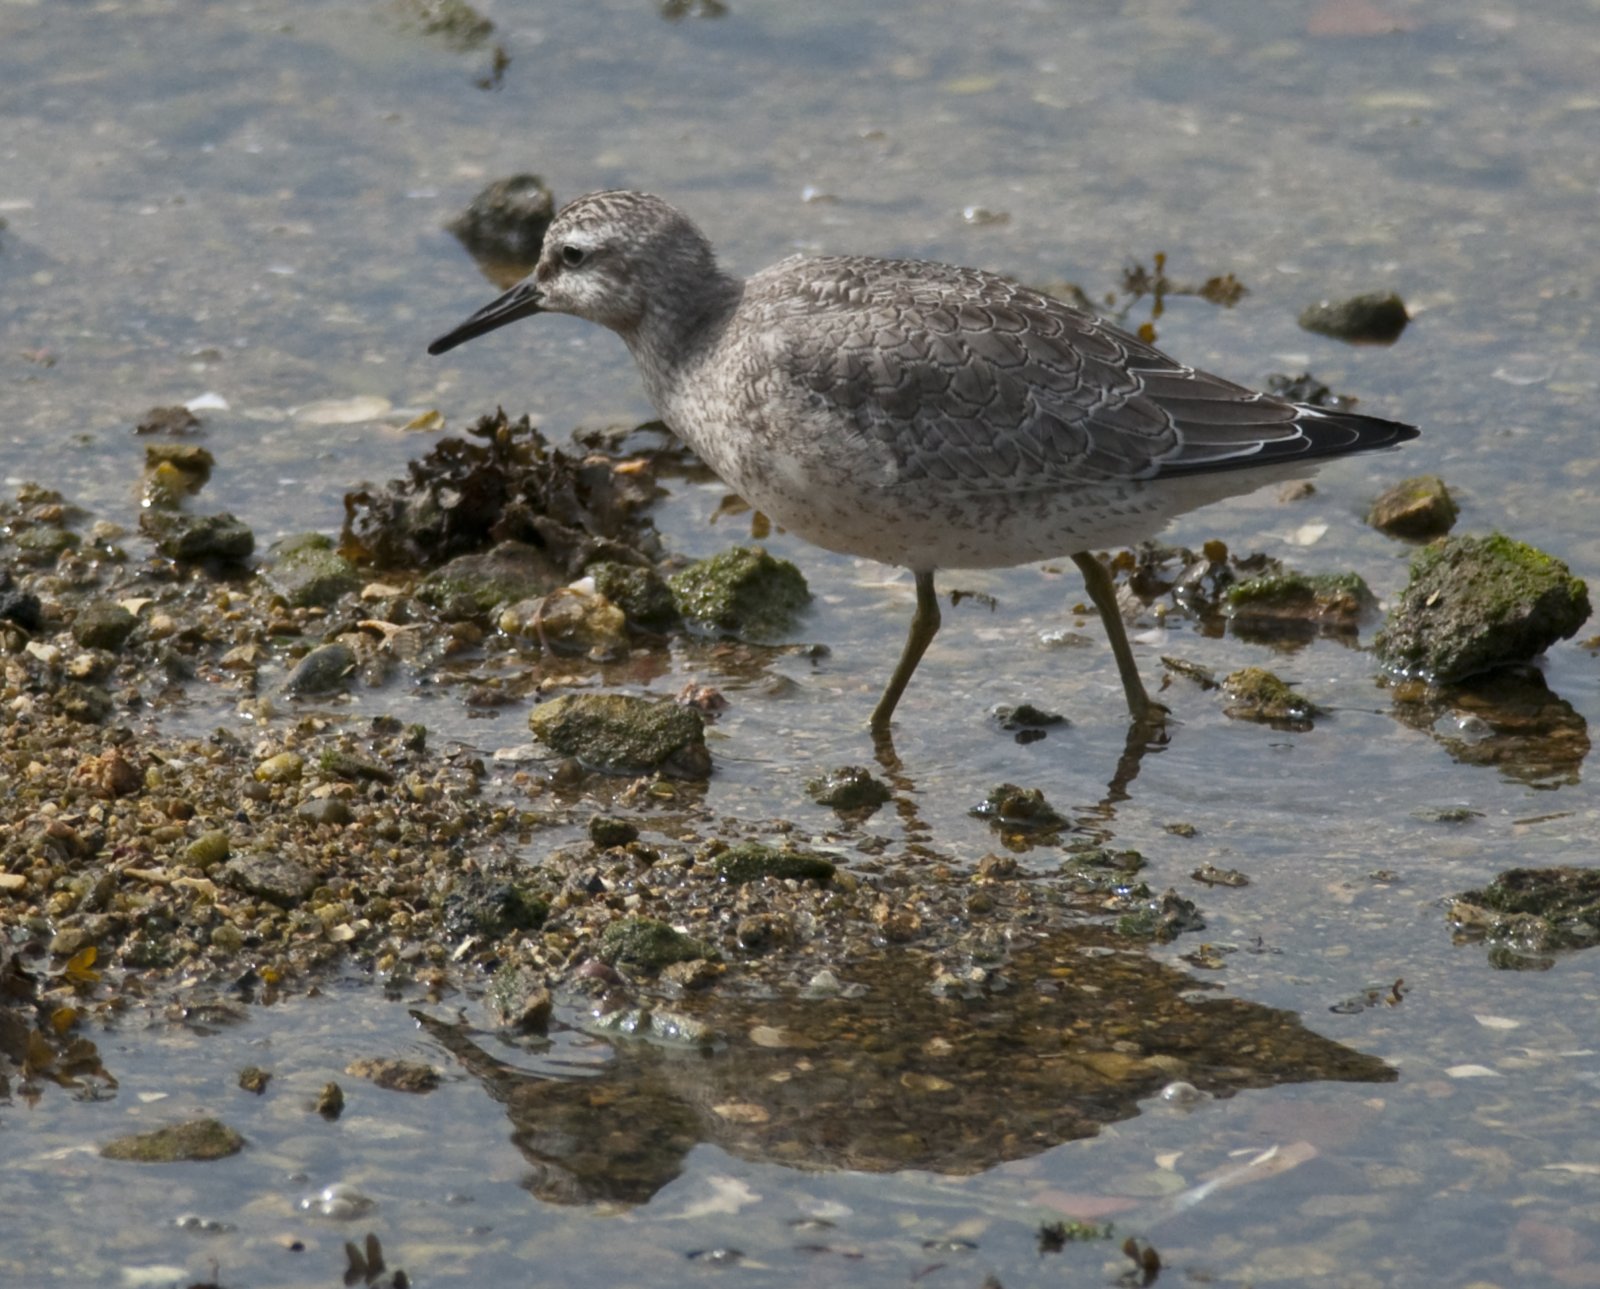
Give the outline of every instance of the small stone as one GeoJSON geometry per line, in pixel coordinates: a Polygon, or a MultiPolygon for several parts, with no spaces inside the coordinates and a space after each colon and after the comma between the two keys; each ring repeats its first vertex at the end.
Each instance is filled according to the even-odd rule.
{"type": "Polygon", "coordinates": [[[155,434],[182,435],[193,433],[201,427],[202,422],[188,408],[180,405],[154,407],[145,413],[135,427],[135,433],[142,435],[155,434]]]}
{"type": "Polygon", "coordinates": [[[1360,621],[1377,609],[1377,600],[1363,579],[1355,573],[1309,575],[1290,571],[1282,571],[1251,578],[1229,588],[1224,595],[1225,611],[1230,618],[1255,622],[1297,622],[1354,630],[1360,621]]]}
{"type": "Polygon", "coordinates": [[[1373,292],[1354,296],[1341,301],[1324,300],[1303,310],[1297,321],[1303,329],[1351,343],[1391,344],[1399,338],[1409,321],[1409,315],[1400,296],[1392,292],[1373,292]]]}
{"type": "Polygon", "coordinates": [[[109,600],[93,600],[86,604],[74,619],[72,626],[73,637],[83,648],[119,651],[137,625],[136,617],[121,605],[109,600]]]}
{"type": "Polygon", "coordinates": [[[343,691],[356,667],[357,660],[354,650],[344,643],[336,641],[319,646],[304,656],[285,680],[284,690],[287,694],[299,696],[321,695],[343,691]]]}
{"type": "Polygon", "coordinates": [[[238,1084],[241,1089],[257,1095],[263,1094],[272,1077],[270,1072],[259,1067],[253,1066],[248,1066],[241,1070],[238,1076],[238,1084]]]}
{"type": "Polygon", "coordinates": [[[490,612],[499,605],[540,598],[562,582],[561,572],[542,550],[525,543],[506,540],[485,552],[459,555],[430,574],[417,589],[418,598],[455,618],[490,612]]]}
{"type": "Polygon", "coordinates": [[[222,830],[213,830],[203,833],[185,848],[184,861],[188,865],[207,871],[226,859],[230,852],[230,841],[228,833],[222,830]]]}
{"type": "Polygon", "coordinates": [[[283,752],[264,759],[254,769],[254,777],[259,781],[265,783],[284,783],[297,781],[303,773],[304,759],[296,752],[283,752]]]}
{"type": "Polygon", "coordinates": [[[1000,728],[1008,732],[1039,730],[1068,723],[1067,718],[1062,714],[1039,708],[1029,702],[1016,705],[1000,705],[994,709],[993,716],[1000,728]]]}
{"type": "Polygon", "coordinates": [[[584,572],[594,580],[595,589],[622,610],[630,624],[651,631],[660,632],[669,629],[679,621],[677,602],[667,582],[652,568],[609,562],[601,562],[589,566],[584,572]]]}
{"type": "Polygon", "coordinates": [[[1281,729],[1306,730],[1312,727],[1313,719],[1323,711],[1316,704],[1294,692],[1288,684],[1265,668],[1247,667],[1230,674],[1220,684],[1231,702],[1223,711],[1228,718],[1265,723],[1281,729]]]}
{"type": "Polygon", "coordinates": [[[314,1111],[329,1121],[338,1119],[342,1113],[345,1101],[342,1089],[336,1082],[330,1081],[322,1087],[313,1105],[314,1111]]]}
{"type": "Polygon", "coordinates": [[[553,996],[542,978],[527,969],[507,968],[496,973],[487,991],[486,1000],[498,1026],[523,1032],[541,1034],[546,1031],[553,1007],[553,996]]]}
{"type": "Polygon", "coordinates": [[[540,599],[520,602],[502,610],[497,624],[502,632],[534,641],[542,648],[564,653],[583,654],[596,661],[613,660],[625,654],[628,646],[625,614],[603,595],[568,586],[557,588],[540,599]]]}
{"type": "Polygon", "coordinates": [[[1374,500],[1367,517],[1370,525],[1390,535],[1415,540],[1427,540],[1447,534],[1458,516],[1458,507],[1443,481],[1436,476],[1424,475],[1403,480],[1387,489],[1374,500]]]}
{"type": "Polygon", "coordinates": [[[271,853],[252,852],[229,859],[217,872],[217,879],[224,884],[284,908],[297,907],[309,897],[317,885],[315,876],[299,863],[271,853]]]}
{"type": "Polygon", "coordinates": [[[51,565],[63,552],[73,549],[78,543],[76,536],[68,530],[52,525],[37,525],[20,529],[11,538],[21,562],[37,566],[51,565]]]}
{"type": "Polygon", "coordinates": [[[306,800],[296,807],[296,815],[312,824],[334,826],[344,826],[350,824],[354,817],[349,805],[342,799],[335,797],[323,797],[306,800]]]}
{"type": "Polygon", "coordinates": [[[1024,789],[1006,782],[993,788],[984,800],[968,812],[975,817],[986,819],[1003,832],[1046,835],[1055,833],[1071,827],[1070,821],[1051,806],[1039,789],[1024,789]]]}
{"type": "Polygon", "coordinates": [[[617,817],[597,814],[591,817],[587,829],[590,840],[597,846],[603,849],[628,845],[639,837],[639,829],[630,821],[617,817]]]}

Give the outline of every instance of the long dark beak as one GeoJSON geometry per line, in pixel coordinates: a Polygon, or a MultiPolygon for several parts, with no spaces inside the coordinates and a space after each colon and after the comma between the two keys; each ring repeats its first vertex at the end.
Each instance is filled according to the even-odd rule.
{"type": "Polygon", "coordinates": [[[430,343],[427,349],[428,354],[435,356],[442,354],[468,341],[519,319],[542,312],[541,295],[537,286],[530,280],[523,280],[487,305],[473,314],[458,326],[430,343]]]}

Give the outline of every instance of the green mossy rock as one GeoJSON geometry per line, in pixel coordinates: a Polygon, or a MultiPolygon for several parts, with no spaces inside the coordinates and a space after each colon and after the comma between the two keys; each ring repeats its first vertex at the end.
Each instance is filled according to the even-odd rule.
{"type": "Polygon", "coordinates": [[[773,638],[790,630],[799,612],[809,604],[811,595],[802,574],[792,563],[777,558],[759,547],[736,547],[691,565],[669,580],[682,617],[701,628],[757,640],[773,638]]]}
{"type": "Polygon", "coordinates": [[[1480,537],[1450,537],[1421,550],[1411,561],[1410,580],[1374,643],[1380,659],[1394,671],[1438,684],[1451,684],[1504,665],[1527,662],[1557,641],[1574,635],[1591,614],[1586,584],[1556,558],[1501,533],[1480,537]]]}

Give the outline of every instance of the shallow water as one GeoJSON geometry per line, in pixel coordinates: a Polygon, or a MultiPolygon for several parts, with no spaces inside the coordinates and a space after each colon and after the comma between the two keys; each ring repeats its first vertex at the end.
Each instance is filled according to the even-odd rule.
{"type": "MultiPolygon", "coordinates": [[[[645,4],[483,7],[498,28],[485,47],[458,50],[385,4],[261,2],[250,5],[0,3],[0,476],[46,482],[98,515],[133,525],[144,410],[213,393],[227,406],[201,412],[218,466],[205,500],[242,516],[263,545],[282,533],[338,529],[346,487],[397,476],[428,439],[397,427],[435,406],[457,427],[497,404],[534,412],[550,435],[649,416],[621,343],[567,319],[540,318],[433,361],[422,347],[493,293],[441,225],[487,180],[531,168],[566,196],[613,184],[657,190],[688,209],[741,271],[799,249],[925,255],[1111,292],[1125,264],[1165,251],[1175,278],[1234,272],[1251,290],[1231,311],[1176,298],[1156,324],[1164,347],[1245,382],[1307,368],[1372,411],[1418,421],[1425,436],[1399,453],[1329,467],[1310,500],[1284,506],[1269,492],[1192,515],[1172,536],[1276,554],[1311,572],[1355,568],[1385,597],[1404,584],[1406,551],[1360,522],[1370,495],[1403,473],[1440,472],[1463,505],[1460,531],[1506,530],[1591,573],[1600,563],[1594,504],[1600,189],[1600,24],[1592,2],[1515,8],[1342,3],[1266,12],[1229,5],[756,5],[669,22],[645,4]],[[1319,297],[1393,287],[1418,316],[1393,348],[1348,348],[1296,329],[1295,313],[1319,297]],[[391,409],[330,429],[307,406],[358,397],[391,409]],[[478,89],[497,41],[512,60],[497,88],[478,89]]],[[[969,1177],[807,1171],[699,1144],[674,1180],[638,1207],[556,1205],[534,1197],[500,1105],[398,1004],[351,983],[207,1035],[153,1023],[98,1037],[122,1085],[110,1107],[65,1097],[0,1108],[0,1284],[187,1284],[218,1264],[222,1284],[326,1284],[343,1269],[342,1242],[372,1230],[417,1283],[735,1284],[1110,1280],[1127,1265],[1112,1240],[1040,1255],[1034,1230],[1059,1213],[1109,1212],[1187,1280],[1394,1285],[1600,1283],[1600,1156],[1591,1127],[1600,1083],[1599,965],[1580,954],[1545,972],[1495,972],[1479,947],[1451,945],[1441,900],[1515,864],[1592,863],[1599,806],[1585,771],[1529,777],[1456,758],[1443,738],[1398,721],[1368,654],[1322,640],[1290,655],[1177,623],[1136,643],[1147,678],[1170,653],[1220,669],[1269,664],[1335,713],[1302,735],[1235,723],[1182,679],[1166,695],[1179,723],[1109,812],[1109,833],[1204,908],[1207,941],[1241,947],[1204,979],[1397,1068],[1396,1084],[1298,1084],[1146,1114],[969,1177]],[[137,1175],[85,1152],[131,1120],[219,1112],[252,1143],[235,1159],[137,1175]],[[366,1090],[336,1128],[304,1114],[314,1090],[359,1054],[421,1056],[451,1073],[424,1098],[366,1090]],[[340,1180],[377,1200],[354,1224],[303,1215],[296,1201],[340,1180]],[[1187,875],[1204,860],[1250,873],[1245,890],[1198,887],[1187,875]],[[251,1062],[276,1071],[268,1097],[248,1098],[232,1077],[251,1062]],[[1423,822],[1414,811],[1464,803],[1482,814],[1462,826],[1423,822]],[[1226,1186],[1194,1188],[1274,1147],[1278,1153],[1226,1186]],[[232,1224],[212,1235],[173,1226],[186,1211],[232,1224]]],[[[898,713],[902,788],[932,852],[970,867],[996,843],[967,809],[1000,780],[1036,786],[1063,809],[1101,803],[1124,745],[1117,677],[1071,572],[1030,569],[944,578],[997,599],[955,608],[898,713]],[[986,719],[993,705],[1026,699],[1067,713],[1074,725],[1023,747],[986,719]],[[1049,647],[1060,629],[1082,629],[1090,648],[1049,647]]],[[[652,688],[671,693],[690,677],[727,690],[708,807],[719,815],[830,826],[800,786],[818,768],[871,759],[861,725],[896,654],[911,609],[910,579],[778,536],[768,544],[806,569],[818,599],[797,637],[829,646],[823,660],[775,654],[765,678],[718,674],[704,652],[685,649],[652,688]]],[[[656,515],[672,549],[701,556],[745,534],[714,484],[677,483],[656,515]]],[[[519,709],[484,722],[435,700],[420,719],[487,752],[527,742],[519,709]]],[[[1600,713],[1592,652],[1570,643],[1551,652],[1544,675],[1585,721],[1600,713]]],[[[610,1060],[610,1042],[562,1030],[553,1049],[499,1057],[562,1079],[610,1060]]],[[[200,694],[186,719],[203,728],[225,712],[200,694]]],[[[413,719],[403,690],[362,699],[413,719]]],[[[899,846],[908,826],[885,812],[872,825],[899,846]]],[[[1195,936],[1155,953],[1175,964],[1195,936]]]]}

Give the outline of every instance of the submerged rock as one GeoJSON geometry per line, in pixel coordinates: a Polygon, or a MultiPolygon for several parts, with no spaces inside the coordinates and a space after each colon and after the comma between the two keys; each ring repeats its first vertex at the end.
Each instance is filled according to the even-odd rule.
{"type": "Polygon", "coordinates": [[[805,787],[812,800],[846,814],[870,813],[892,798],[889,787],[861,766],[842,766],[808,781],[805,787]]]}
{"type": "Polygon", "coordinates": [[[1416,540],[1425,540],[1446,535],[1458,516],[1458,507],[1443,481],[1434,475],[1423,475],[1402,480],[1387,489],[1375,499],[1367,515],[1367,523],[1389,535],[1416,540]]]}
{"type": "Polygon", "coordinates": [[[993,788],[984,800],[969,811],[972,816],[985,819],[1004,834],[1020,834],[1035,838],[1046,837],[1071,827],[1070,820],[1052,807],[1038,788],[1026,789],[1005,782],[993,788]]]}
{"type": "Polygon", "coordinates": [[[1555,557],[1499,533],[1483,537],[1448,538],[1417,553],[1412,562],[1409,582],[1374,643],[1379,656],[1392,670],[1438,684],[1450,684],[1504,665],[1529,661],[1558,640],[1573,636],[1591,613],[1586,585],[1555,557]]]}
{"type": "Polygon", "coordinates": [[[108,1159],[148,1163],[213,1160],[237,1154],[244,1146],[243,1138],[234,1130],[214,1118],[204,1118],[143,1133],[117,1138],[101,1147],[100,1154],[108,1159]]]}
{"type": "Polygon", "coordinates": [[[1561,867],[1512,869],[1498,875],[1487,887],[1455,895],[1449,915],[1459,935],[1489,942],[1492,964],[1505,967],[1548,966],[1549,962],[1527,962],[1529,955],[1585,948],[1600,943],[1600,869],[1561,867]]]}
{"type": "Polygon", "coordinates": [[[776,558],[760,547],[736,547],[695,563],[669,579],[681,616],[703,628],[756,640],[779,636],[791,628],[798,614],[812,599],[803,575],[791,562],[776,558]]]}
{"type": "Polygon", "coordinates": [[[657,771],[671,777],[698,779],[709,777],[712,762],[704,740],[704,721],[699,712],[667,700],[616,694],[565,695],[535,707],[528,719],[533,734],[556,752],[574,757],[590,768],[607,773],[633,774],[657,771]]]}
{"type": "Polygon", "coordinates": [[[1230,674],[1221,682],[1223,691],[1231,701],[1223,713],[1230,718],[1269,724],[1280,729],[1307,730],[1312,727],[1314,717],[1323,711],[1315,703],[1295,693],[1287,683],[1270,671],[1257,667],[1247,667],[1230,674]]]}
{"type": "Polygon", "coordinates": [[[1400,336],[1410,319],[1402,298],[1394,292],[1374,292],[1353,296],[1341,301],[1324,300],[1308,307],[1299,315],[1298,323],[1303,329],[1351,343],[1391,344],[1400,336]]]}

